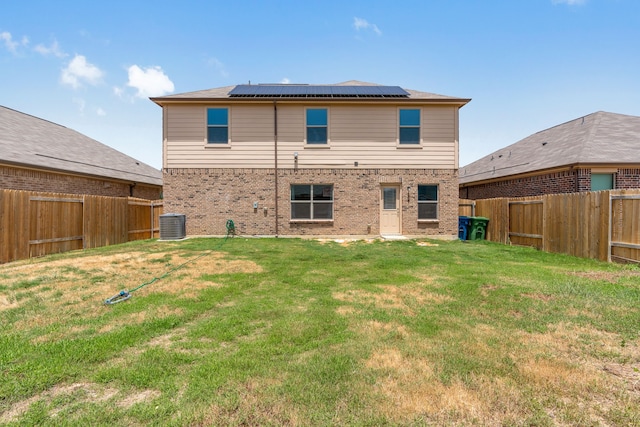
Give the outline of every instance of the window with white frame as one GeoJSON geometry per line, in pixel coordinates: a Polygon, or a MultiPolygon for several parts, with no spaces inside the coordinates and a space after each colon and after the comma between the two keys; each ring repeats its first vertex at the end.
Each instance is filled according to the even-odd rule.
{"type": "Polygon", "coordinates": [[[306,111],[306,129],[307,127],[306,140],[307,144],[327,144],[328,140],[328,113],[326,108],[308,108],[306,111]]]}
{"type": "Polygon", "coordinates": [[[291,186],[291,220],[329,220],[333,219],[333,185],[325,184],[297,184],[291,186]]]}
{"type": "Polygon", "coordinates": [[[418,185],[418,220],[438,220],[438,185],[418,185]]]}
{"type": "Polygon", "coordinates": [[[399,144],[420,144],[420,124],[421,118],[420,109],[399,109],[399,144]]]}
{"type": "Polygon", "coordinates": [[[229,142],[228,119],[229,113],[227,108],[207,108],[207,142],[211,144],[226,144],[229,142]]]}

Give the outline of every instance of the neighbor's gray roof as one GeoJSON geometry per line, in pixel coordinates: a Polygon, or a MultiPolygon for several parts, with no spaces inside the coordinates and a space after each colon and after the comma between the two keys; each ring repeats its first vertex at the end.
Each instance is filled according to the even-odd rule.
{"type": "MultiPolygon", "coordinates": [[[[151,98],[152,101],[160,105],[164,102],[196,101],[226,99],[232,99],[229,94],[236,86],[230,86],[177,94],[160,97],[151,98]]],[[[468,103],[470,99],[442,95],[402,88],[409,93],[409,98],[382,98],[386,101],[391,101],[395,102],[409,100],[415,100],[434,101],[458,103],[462,105],[468,103]]],[[[314,85],[317,86],[381,86],[377,84],[352,80],[332,85],[314,85]]],[[[307,101],[319,100],[324,102],[328,99],[321,97],[315,98],[303,98],[307,101]]],[[[253,98],[237,98],[233,99],[245,102],[253,98]]],[[[290,101],[300,102],[300,98],[294,98],[290,101]]],[[[346,100],[359,98],[344,97],[346,100]]],[[[296,85],[287,85],[291,87],[296,85]]],[[[288,100],[285,97],[284,101],[288,100]]],[[[263,98],[258,100],[265,100],[263,98]]]]}
{"type": "Polygon", "coordinates": [[[540,170],[580,164],[640,164],[640,117],[604,112],[600,111],[539,132],[463,167],[459,171],[459,183],[464,184],[515,175],[540,170]]]}
{"type": "Polygon", "coordinates": [[[6,107],[0,106],[0,163],[4,163],[93,176],[162,186],[162,172],[154,168],[69,128],[6,107]]]}

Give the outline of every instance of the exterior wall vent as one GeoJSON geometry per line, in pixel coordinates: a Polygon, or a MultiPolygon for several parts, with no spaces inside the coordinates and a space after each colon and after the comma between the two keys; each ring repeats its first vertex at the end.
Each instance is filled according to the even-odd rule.
{"type": "Polygon", "coordinates": [[[160,240],[175,240],[184,239],[186,236],[186,216],[183,214],[168,213],[160,215],[160,240]]]}

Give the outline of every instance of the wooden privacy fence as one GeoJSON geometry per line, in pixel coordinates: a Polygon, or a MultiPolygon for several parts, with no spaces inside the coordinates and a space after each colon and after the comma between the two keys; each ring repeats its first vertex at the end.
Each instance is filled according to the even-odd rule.
{"type": "Polygon", "coordinates": [[[459,211],[461,215],[469,215],[469,203],[474,205],[475,215],[490,218],[486,235],[487,240],[508,244],[532,246],[545,251],[609,261],[615,260],[622,261],[640,262],[640,190],[611,190],[607,191],[547,195],[532,197],[484,199],[475,201],[461,200],[459,211]]]}
{"type": "Polygon", "coordinates": [[[162,212],[162,201],[152,201],[144,199],[85,195],[76,195],[9,190],[0,190],[0,263],[79,249],[85,249],[121,243],[129,241],[159,237],[159,217],[162,212]]]}

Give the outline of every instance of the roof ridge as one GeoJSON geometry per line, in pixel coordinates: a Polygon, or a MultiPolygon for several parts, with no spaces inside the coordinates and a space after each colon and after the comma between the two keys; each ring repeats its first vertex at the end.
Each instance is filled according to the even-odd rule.
{"type": "Polygon", "coordinates": [[[602,117],[602,110],[582,117],[575,120],[582,120],[583,125],[585,121],[585,118],[589,116],[595,119],[588,124],[589,127],[579,150],[578,158],[582,158],[584,154],[588,154],[591,150],[593,140],[595,134],[597,134],[602,117]]]}
{"type": "Polygon", "coordinates": [[[65,126],[55,122],[27,113],[8,107],[0,105],[0,107],[14,112],[26,116],[55,125],[61,127],[65,129],[71,129],[65,126]]]}

